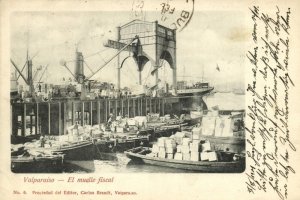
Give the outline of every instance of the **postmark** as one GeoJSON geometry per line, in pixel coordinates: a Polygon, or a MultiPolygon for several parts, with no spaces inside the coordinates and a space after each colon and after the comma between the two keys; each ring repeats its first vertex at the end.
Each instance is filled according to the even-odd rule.
{"type": "Polygon", "coordinates": [[[167,26],[180,32],[181,31],[185,28],[186,28],[190,21],[191,21],[194,11],[194,0],[163,0],[160,4],[160,17],[159,21],[167,26]]]}
{"type": "MultiPolygon", "coordinates": [[[[156,12],[158,12],[155,16],[155,20],[156,20],[161,24],[172,29],[176,29],[179,32],[185,29],[190,22],[192,18],[194,11],[194,0],[161,0],[154,3],[158,5],[156,5],[155,8],[156,12]]],[[[132,10],[134,18],[148,21],[150,19],[147,19],[147,15],[145,13],[147,9],[147,5],[150,5],[150,0],[133,0],[132,7],[131,11],[132,10]],[[148,2],[149,4],[146,3],[148,2]]]]}

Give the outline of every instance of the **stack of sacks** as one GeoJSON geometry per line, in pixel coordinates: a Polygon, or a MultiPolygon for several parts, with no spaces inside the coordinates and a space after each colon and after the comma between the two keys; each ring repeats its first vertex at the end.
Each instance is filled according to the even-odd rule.
{"type": "Polygon", "coordinates": [[[121,121],[122,120],[122,116],[117,116],[116,119],[116,121],[121,121]]]}
{"type": "Polygon", "coordinates": [[[160,122],[164,122],[165,121],[165,117],[161,117],[159,118],[160,122]]]}
{"type": "Polygon", "coordinates": [[[147,127],[147,117],[145,116],[136,116],[135,118],[134,116],[134,120],[136,121],[137,126],[142,127],[147,127]]]}
{"type": "Polygon", "coordinates": [[[71,135],[73,134],[68,134],[68,141],[73,142],[74,142],[78,141],[79,137],[79,136],[75,134],[71,135]]]}
{"type": "Polygon", "coordinates": [[[101,124],[100,127],[100,128],[104,133],[106,131],[106,127],[105,124],[101,124]]]}
{"type": "Polygon", "coordinates": [[[216,119],[215,134],[216,137],[231,137],[233,136],[233,132],[232,123],[233,120],[227,116],[225,117],[219,117],[216,119]]]}
{"type": "Polygon", "coordinates": [[[192,139],[195,140],[200,140],[200,139],[202,132],[202,128],[200,127],[194,127],[192,130],[192,139]]]}
{"type": "Polygon", "coordinates": [[[204,152],[211,151],[211,145],[209,140],[207,140],[201,144],[201,151],[204,152]]]}
{"type": "Polygon", "coordinates": [[[211,115],[214,117],[218,117],[219,115],[219,111],[217,110],[212,110],[211,115]]]}
{"type": "Polygon", "coordinates": [[[183,160],[185,160],[189,161],[191,157],[190,156],[190,146],[189,146],[191,142],[191,139],[189,138],[183,138],[182,140],[182,144],[181,149],[183,160]]]}
{"type": "Polygon", "coordinates": [[[167,154],[167,158],[169,159],[173,159],[174,157],[174,153],[176,148],[176,144],[175,140],[171,138],[167,138],[165,141],[165,149],[167,154]]]}
{"type": "Polygon", "coordinates": [[[160,137],[162,138],[158,138],[157,144],[159,148],[158,157],[161,158],[166,158],[165,143],[166,137],[160,137]]]}
{"type": "Polygon", "coordinates": [[[168,114],[164,116],[164,117],[166,121],[171,119],[171,116],[168,114]]]}
{"type": "Polygon", "coordinates": [[[85,125],[83,128],[83,132],[87,134],[90,134],[92,130],[92,126],[90,125],[85,125]]]}
{"type": "Polygon", "coordinates": [[[233,122],[232,118],[226,117],[224,121],[224,126],[222,136],[225,137],[233,137],[233,128],[234,120],[233,122]]]}
{"type": "Polygon", "coordinates": [[[152,149],[152,153],[153,157],[158,157],[159,149],[159,148],[158,144],[153,144],[152,149]]]}
{"type": "Polygon", "coordinates": [[[183,158],[182,153],[178,152],[176,152],[174,158],[176,160],[182,160],[183,158]]]}
{"type": "Polygon", "coordinates": [[[176,160],[182,160],[183,159],[182,150],[182,145],[177,145],[176,150],[176,152],[174,158],[176,160]]]}
{"type": "MultiPolygon", "coordinates": [[[[78,134],[78,132],[76,128],[75,130],[75,125],[74,125],[67,127],[67,134],[78,134]]],[[[83,130],[82,126],[79,125],[77,126],[79,130],[80,126],[83,130]]]]}
{"type": "Polygon", "coordinates": [[[200,159],[199,160],[200,145],[200,140],[194,139],[196,140],[193,140],[190,144],[191,160],[192,161],[199,161],[200,159]]]}
{"type": "Polygon", "coordinates": [[[131,118],[127,119],[127,122],[129,126],[136,126],[137,125],[135,119],[134,118],[131,118]]]}
{"type": "Polygon", "coordinates": [[[179,160],[190,160],[190,155],[189,144],[191,141],[191,139],[187,137],[187,133],[185,132],[177,132],[176,134],[171,136],[174,140],[177,145],[176,148],[176,152],[174,156],[174,159],[179,160]]]}
{"type": "Polygon", "coordinates": [[[166,137],[160,137],[159,139],[158,137],[157,144],[159,147],[164,147],[165,145],[165,140],[168,138],[166,137]]]}
{"type": "Polygon", "coordinates": [[[147,118],[148,117],[147,121],[150,122],[154,122],[159,121],[160,117],[159,118],[159,113],[152,113],[148,114],[147,118]]]}
{"type": "Polygon", "coordinates": [[[161,137],[160,137],[154,145],[153,143],[151,155],[148,156],[154,157],[165,158],[172,159],[174,158],[174,154],[176,147],[176,143],[174,139],[173,138],[161,137]]]}
{"type": "Polygon", "coordinates": [[[116,132],[119,133],[123,133],[124,132],[124,128],[121,126],[117,126],[116,128],[116,132]]]}
{"type": "MultiPolygon", "coordinates": [[[[174,158],[176,160],[182,160],[183,158],[182,150],[182,145],[180,144],[178,144],[176,148],[176,152],[174,158]]],[[[186,149],[183,150],[185,153],[186,151],[186,149]]]]}
{"type": "Polygon", "coordinates": [[[78,129],[78,134],[80,135],[84,134],[84,128],[81,126],[79,126],[78,129]]]}
{"type": "Polygon", "coordinates": [[[185,132],[176,132],[176,135],[175,133],[174,137],[176,144],[181,145],[182,145],[182,141],[185,136],[186,136],[185,132]]]}
{"type": "Polygon", "coordinates": [[[203,115],[202,122],[202,135],[211,136],[214,134],[215,128],[216,117],[204,116],[203,115]]]}
{"type": "Polygon", "coordinates": [[[218,159],[217,157],[217,153],[215,151],[212,151],[208,152],[201,152],[201,161],[217,161],[218,159]]]}
{"type": "Polygon", "coordinates": [[[211,110],[207,112],[206,116],[211,117],[218,117],[219,115],[219,111],[217,110],[211,110]]]}
{"type": "MultiPolygon", "coordinates": [[[[177,160],[194,161],[218,161],[217,153],[212,150],[210,142],[208,140],[204,141],[200,141],[200,139],[196,138],[192,139],[188,137],[185,137],[185,133],[179,132],[169,138],[165,137],[158,138],[157,142],[152,146],[152,152],[147,156],[155,157],[173,159],[177,160]],[[179,141],[180,143],[176,142],[179,141]],[[180,140],[177,139],[180,138],[180,140]]],[[[197,130],[197,128],[195,133],[199,133],[197,130]]]]}
{"type": "Polygon", "coordinates": [[[217,155],[218,154],[214,151],[211,151],[211,145],[209,141],[207,140],[203,143],[202,143],[201,147],[201,151],[200,158],[201,156],[201,161],[216,161],[218,160],[217,155]]]}
{"type": "Polygon", "coordinates": [[[59,136],[58,140],[59,142],[63,142],[68,141],[68,135],[62,135],[60,136],[59,136]]]}
{"type": "Polygon", "coordinates": [[[159,151],[158,156],[160,158],[166,158],[166,152],[164,147],[159,147],[159,151]]]}
{"type": "Polygon", "coordinates": [[[100,129],[101,126],[98,124],[94,125],[93,124],[92,129],[100,129]]]}

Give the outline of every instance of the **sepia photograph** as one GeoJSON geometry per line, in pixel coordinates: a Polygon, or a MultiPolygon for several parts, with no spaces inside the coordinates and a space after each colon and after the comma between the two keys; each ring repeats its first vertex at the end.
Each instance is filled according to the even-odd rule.
{"type": "Polygon", "coordinates": [[[260,2],[229,0],[220,1],[190,0],[60,0],[11,0],[0,0],[0,43],[1,47],[0,60],[0,118],[1,135],[0,194],[5,199],[154,199],[210,199],[214,200],[243,199],[297,200],[299,196],[296,191],[300,188],[298,171],[300,159],[297,151],[300,144],[298,119],[300,114],[298,87],[300,34],[299,19],[300,4],[293,0],[282,3],[272,0],[260,2]]]}
{"type": "MultiPolygon", "coordinates": [[[[243,27],[244,14],[237,12],[193,12],[193,21],[179,31],[162,20],[156,20],[158,15],[167,16],[172,12],[162,5],[161,11],[140,13],[122,12],[117,16],[112,12],[16,12],[11,15],[11,109],[12,114],[11,141],[11,170],[16,173],[79,172],[171,172],[175,173],[200,172],[208,173],[221,172],[239,173],[245,170],[245,135],[244,128],[245,104],[244,77],[237,74],[244,74],[245,60],[244,50],[247,33],[239,32],[243,27]],[[188,31],[196,26],[197,19],[201,20],[201,27],[191,34],[188,31]]],[[[192,14],[187,12],[186,17],[192,14]]]]}

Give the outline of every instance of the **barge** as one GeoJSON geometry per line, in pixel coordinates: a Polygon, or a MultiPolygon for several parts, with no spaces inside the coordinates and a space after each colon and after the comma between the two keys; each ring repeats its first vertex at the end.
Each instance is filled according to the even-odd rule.
{"type": "MultiPolygon", "coordinates": [[[[125,152],[128,158],[140,163],[154,165],[158,166],[175,168],[198,172],[213,173],[240,173],[244,171],[245,167],[245,158],[241,156],[238,160],[232,161],[218,161],[214,162],[206,161],[193,161],[179,160],[164,158],[155,157],[147,156],[147,154],[151,153],[151,148],[138,147],[140,148],[135,148],[125,152]]],[[[218,152],[221,154],[227,154],[229,153],[223,152],[218,152]]],[[[234,156],[230,154],[229,156],[234,156]]]]}

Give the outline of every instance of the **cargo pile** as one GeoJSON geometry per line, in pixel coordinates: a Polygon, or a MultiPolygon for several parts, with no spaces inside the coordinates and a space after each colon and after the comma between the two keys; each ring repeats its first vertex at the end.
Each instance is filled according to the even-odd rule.
{"type": "Polygon", "coordinates": [[[153,145],[151,153],[147,154],[147,156],[154,157],[171,159],[189,161],[218,161],[218,157],[216,152],[212,151],[210,142],[207,140],[200,140],[200,136],[199,132],[193,132],[192,136],[189,132],[178,132],[170,137],[164,137],[158,138],[158,141],[153,145]]]}
{"type": "MultiPolygon", "coordinates": [[[[98,133],[102,131],[104,133],[108,131],[112,132],[113,133],[119,133],[136,132],[139,130],[141,130],[149,128],[158,127],[164,125],[174,124],[178,124],[180,122],[176,119],[171,119],[171,115],[167,115],[160,117],[161,116],[157,113],[148,113],[147,116],[136,116],[132,118],[117,116],[116,119],[111,121],[110,124],[108,122],[106,125],[102,124],[99,126],[100,125],[95,125],[91,128],[90,128],[92,132],[98,132],[98,133]]],[[[83,127],[82,127],[78,125],[78,130],[79,134],[86,131],[84,131],[84,130],[87,125],[83,127]]],[[[72,126],[68,128],[68,132],[72,132],[74,128],[74,126],[72,126]]]]}
{"type": "Polygon", "coordinates": [[[200,130],[202,135],[207,136],[226,137],[232,137],[233,135],[233,130],[234,122],[232,118],[229,115],[225,116],[220,116],[218,112],[219,111],[213,110],[215,111],[208,112],[207,115],[206,115],[202,117],[201,130],[200,130]]]}

